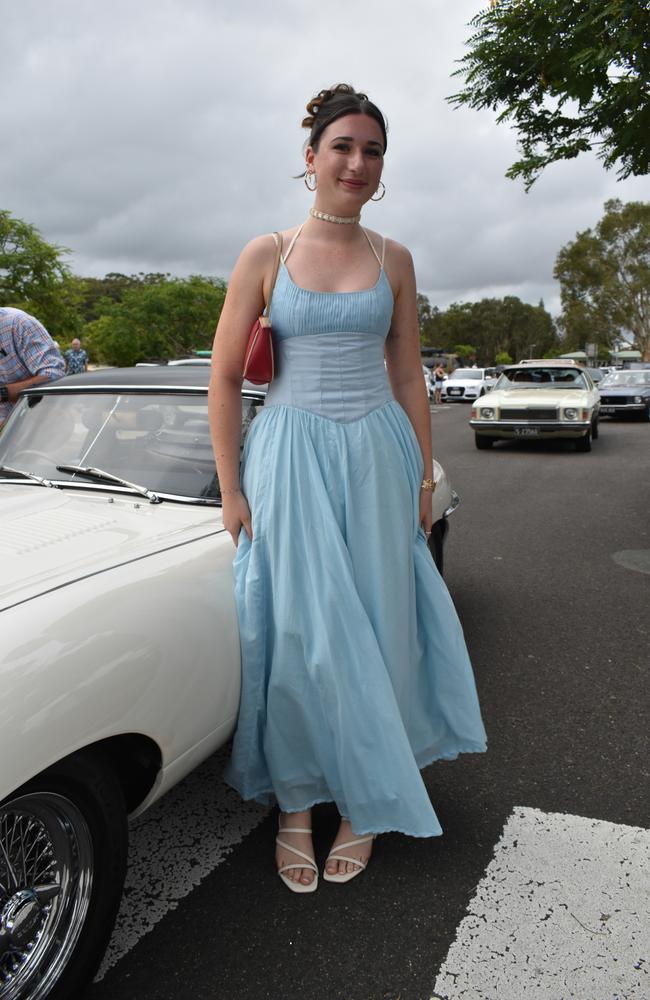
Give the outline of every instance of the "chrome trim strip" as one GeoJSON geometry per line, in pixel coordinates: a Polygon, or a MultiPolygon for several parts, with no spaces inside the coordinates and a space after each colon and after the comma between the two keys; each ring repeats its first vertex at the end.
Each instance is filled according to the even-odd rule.
{"type": "MultiPolygon", "coordinates": [[[[208,386],[180,385],[176,384],[164,385],[151,384],[137,385],[111,384],[94,385],[58,386],[54,384],[34,386],[23,391],[20,395],[69,394],[78,394],[116,392],[123,394],[134,392],[145,392],[152,395],[171,392],[179,394],[208,394],[208,386]]],[[[265,398],[266,393],[262,391],[250,390],[246,388],[241,393],[244,398],[265,398]]]]}
{"type": "Polygon", "coordinates": [[[591,425],[591,421],[571,421],[567,420],[563,421],[525,420],[508,421],[506,420],[483,420],[472,418],[469,422],[470,426],[474,428],[483,428],[493,430],[512,430],[518,427],[536,426],[545,430],[560,429],[565,430],[573,428],[587,428],[591,425]]]}
{"type": "Polygon", "coordinates": [[[631,410],[644,410],[646,407],[646,403],[624,404],[603,403],[601,400],[601,412],[613,409],[618,411],[631,410]]]}
{"type": "Polygon", "coordinates": [[[455,490],[451,490],[452,495],[452,499],[451,504],[444,512],[443,516],[448,517],[456,510],[462,500],[455,490]]]}

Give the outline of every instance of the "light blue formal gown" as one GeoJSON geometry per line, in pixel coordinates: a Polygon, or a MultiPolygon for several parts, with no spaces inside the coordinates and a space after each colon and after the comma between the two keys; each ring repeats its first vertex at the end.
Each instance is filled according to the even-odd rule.
{"type": "Polygon", "coordinates": [[[242,660],[241,710],[226,779],[246,799],[278,804],[284,812],[301,811],[317,803],[333,801],[358,835],[394,831],[416,836],[436,836],[442,832],[419,770],[434,760],[485,750],[485,737],[471,667],[460,624],[445,585],[434,564],[418,520],[423,465],[421,451],[408,416],[391,394],[384,363],[384,342],[391,324],[393,297],[381,258],[369,240],[380,267],[375,286],[356,292],[313,292],[293,283],[283,260],[273,296],[271,317],[278,370],[262,411],[254,420],[244,448],[241,485],[252,511],[253,541],[242,528],[234,564],[242,660]]]}

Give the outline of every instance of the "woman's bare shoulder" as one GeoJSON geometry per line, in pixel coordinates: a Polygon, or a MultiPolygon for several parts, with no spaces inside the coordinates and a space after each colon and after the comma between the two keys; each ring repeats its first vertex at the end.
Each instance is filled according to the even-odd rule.
{"type": "Polygon", "coordinates": [[[411,268],[413,265],[413,259],[410,251],[406,246],[392,239],[386,239],[386,256],[390,255],[390,259],[399,267],[411,268]]]}
{"type": "Polygon", "coordinates": [[[412,266],[412,257],[408,248],[393,239],[372,230],[366,228],[366,232],[376,248],[381,248],[383,243],[385,250],[385,260],[397,268],[412,266]]]}
{"type": "Polygon", "coordinates": [[[257,236],[250,240],[243,248],[238,259],[238,264],[242,263],[246,265],[264,264],[273,254],[276,246],[273,234],[269,233],[257,236]]]}
{"type": "MultiPolygon", "coordinates": [[[[276,233],[266,233],[255,237],[246,244],[241,252],[237,263],[247,267],[266,266],[274,257],[277,245],[276,238],[276,233]]],[[[284,251],[299,227],[295,226],[289,229],[277,232],[281,233],[284,251]]]]}

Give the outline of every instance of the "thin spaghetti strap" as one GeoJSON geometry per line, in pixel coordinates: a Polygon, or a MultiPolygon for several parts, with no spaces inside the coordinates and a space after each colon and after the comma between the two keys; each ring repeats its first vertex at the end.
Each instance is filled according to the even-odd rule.
{"type": "Polygon", "coordinates": [[[382,251],[382,257],[380,257],[375,248],[366,230],[361,227],[364,234],[373,253],[379,264],[380,268],[383,268],[383,248],[382,251]]]}
{"type": "Polygon", "coordinates": [[[304,223],[299,226],[290,243],[287,251],[283,258],[283,261],[285,264],[288,259],[296,241],[302,230],[304,223]]]}
{"type": "Polygon", "coordinates": [[[385,254],[386,244],[386,240],[385,236],[382,236],[382,251],[381,256],[380,265],[383,270],[384,267],[385,254]]]}

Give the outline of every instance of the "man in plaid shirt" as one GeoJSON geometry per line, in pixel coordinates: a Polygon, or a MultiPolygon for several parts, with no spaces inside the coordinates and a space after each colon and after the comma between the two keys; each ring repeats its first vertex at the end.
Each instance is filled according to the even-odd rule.
{"type": "Polygon", "coordinates": [[[0,307],[0,428],[7,418],[21,391],[31,386],[60,378],[65,372],[64,360],[57,346],[43,325],[36,319],[22,310],[8,307],[0,307]]]}

